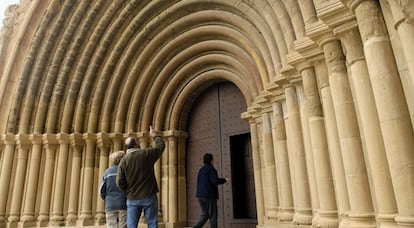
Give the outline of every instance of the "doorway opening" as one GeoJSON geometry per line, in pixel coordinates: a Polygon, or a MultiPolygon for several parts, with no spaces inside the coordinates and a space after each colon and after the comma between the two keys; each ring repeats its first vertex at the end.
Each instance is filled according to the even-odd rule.
{"type": "Polygon", "coordinates": [[[252,155],[250,133],[241,134],[230,136],[230,140],[231,166],[231,170],[233,202],[233,213],[234,219],[257,219],[255,195],[252,155]]]}

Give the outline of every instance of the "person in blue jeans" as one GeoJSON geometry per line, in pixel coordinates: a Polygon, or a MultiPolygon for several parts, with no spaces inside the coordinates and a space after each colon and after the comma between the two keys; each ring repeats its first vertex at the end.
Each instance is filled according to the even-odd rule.
{"type": "Polygon", "coordinates": [[[156,135],[155,131],[150,126],[150,134],[155,142],[155,147],[145,148],[139,148],[136,137],[128,137],[125,141],[127,148],[127,153],[119,165],[116,182],[120,190],[127,194],[127,228],[136,228],[138,224],[142,212],[143,212],[149,228],[158,228],[158,198],[157,200],[158,187],[155,176],[154,169],[154,165],[163,153],[165,146],[164,140],[161,137],[156,135]]]}
{"type": "Polygon", "coordinates": [[[105,201],[105,205],[106,223],[108,228],[126,228],[127,207],[126,204],[127,198],[125,194],[119,190],[116,184],[116,178],[118,167],[118,165],[125,154],[125,151],[119,151],[112,153],[109,157],[110,161],[112,162],[112,166],[105,170],[103,174],[101,183],[99,191],[101,198],[105,201]]]}
{"type": "Polygon", "coordinates": [[[217,210],[218,190],[218,186],[225,183],[230,179],[226,178],[219,178],[216,170],[213,164],[214,159],[212,154],[206,153],[203,157],[203,161],[204,165],[200,169],[198,173],[197,182],[197,187],[196,196],[198,199],[200,207],[202,212],[196,225],[193,226],[193,228],[201,228],[210,218],[210,228],[217,228],[217,210]]]}

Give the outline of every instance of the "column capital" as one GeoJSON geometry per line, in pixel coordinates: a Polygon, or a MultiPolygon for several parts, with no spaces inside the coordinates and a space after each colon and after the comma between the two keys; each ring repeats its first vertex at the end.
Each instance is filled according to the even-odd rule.
{"type": "Polygon", "coordinates": [[[84,133],[82,136],[86,143],[96,143],[97,139],[97,135],[94,133],[84,133]]]}
{"type": "Polygon", "coordinates": [[[56,135],[56,138],[59,143],[64,144],[69,144],[70,142],[70,135],[66,133],[60,133],[56,135]]]}
{"type": "Polygon", "coordinates": [[[1,138],[1,142],[2,140],[3,144],[8,145],[14,145],[16,144],[16,140],[15,135],[11,134],[3,134],[1,138]]]}
{"type": "Polygon", "coordinates": [[[28,149],[28,148],[31,143],[30,135],[26,134],[17,134],[16,137],[16,142],[18,146],[19,147],[23,149],[28,149]]]}
{"type": "Polygon", "coordinates": [[[112,141],[110,135],[111,134],[105,133],[99,132],[101,133],[98,133],[96,137],[97,137],[98,147],[110,147],[112,145],[112,141]]]}
{"type": "Polygon", "coordinates": [[[176,130],[167,130],[169,131],[165,131],[163,135],[165,136],[163,137],[172,138],[179,138],[181,137],[186,138],[188,137],[188,133],[184,131],[176,130]]]}
{"type": "Polygon", "coordinates": [[[43,136],[42,134],[34,133],[30,135],[30,139],[32,142],[32,144],[43,144],[43,136]]]}
{"type": "Polygon", "coordinates": [[[78,133],[74,133],[70,135],[70,141],[72,146],[83,146],[84,144],[84,142],[83,135],[78,133]]]}

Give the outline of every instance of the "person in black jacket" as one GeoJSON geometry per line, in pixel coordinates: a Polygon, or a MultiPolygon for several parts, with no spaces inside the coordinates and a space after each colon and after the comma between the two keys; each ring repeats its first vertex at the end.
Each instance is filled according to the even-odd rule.
{"type": "Polygon", "coordinates": [[[126,202],[127,198],[125,194],[119,190],[116,184],[116,180],[118,165],[125,154],[124,151],[118,151],[111,154],[109,158],[112,162],[112,166],[105,170],[103,174],[101,184],[99,189],[101,198],[105,201],[105,205],[106,221],[108,228],[126,228],[127,226],[126,222],[127,214],[127,209],[126,202]]]}
{"type": "Polygon", "coordinates": [[[213,155],[209,153],[205,153],[203,159],[204,165],[200,169],[198,173],[197,184],[197,189],[196,196],[198,199],[202,212],[196,225],[193,226],[193,228],[201,228],[210,218],[210,228],[217,228],[217,210],[218,190],[217,186],[225,183],[229,180],[226,178],[219,178],[217,174],[217,170],[213,167],[213,155]]]}

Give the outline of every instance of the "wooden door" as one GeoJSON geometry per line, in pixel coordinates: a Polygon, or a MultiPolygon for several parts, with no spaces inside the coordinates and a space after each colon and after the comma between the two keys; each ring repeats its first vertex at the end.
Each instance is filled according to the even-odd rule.
{"type": "MultiPolygon", "coordinates": [[[[247,121],[241,119],[241,113],[246,111],[246,104],[243,96],[236,86],[230,83],[220,83],[209,88],[200,95],[195,101],[190,113],[188,121],[188,129],[189,137],[187,142],[186,161],[187,199],[187,226],[194,225],[199,217],[200,211],[197,198],[195,197],[196,189],[197,174],[199,169],[203,164],[202,157],[205,153],[212,153],[214,157],[214,165],[217,170],[220,177],[230,177],[231,181],[229,183],[219,186],[218,215],[218,226],[224,228],[229,228],[233,227],[242,228],[253,228],[257,224],[254,184],[249,125],[247,121]]],[[[205,227],[209,227],[209,221],[205,227]]]]}

